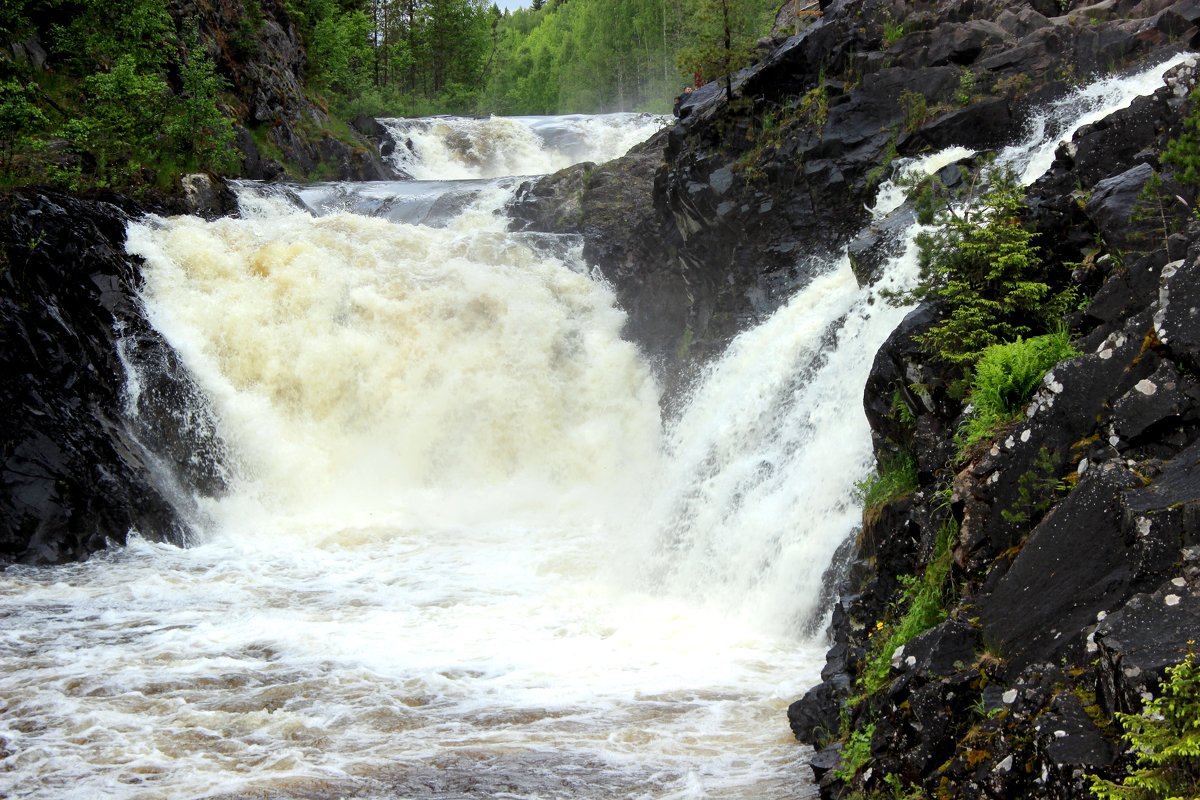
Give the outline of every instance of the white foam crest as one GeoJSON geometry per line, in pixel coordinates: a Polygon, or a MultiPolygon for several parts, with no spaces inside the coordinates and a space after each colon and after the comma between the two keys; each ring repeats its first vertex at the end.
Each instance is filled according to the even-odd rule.
{"type": "Polygon", "coordinates": [[[523,117],[380,119],[397,145],[390,158],[398,169],[416,179],[455,180],[550,173],[582,161],[603,162],[620,156],[667,124],[668,118],[646,114],[620,113],[594,116],[523,117]]]}
{"type": "Polygon", "coordinates": [[[657,434],[656,386],[634,348],[618,338],[624,319],[607,288],[508,235],[489,208],[499,194],[438,230],[339,213],[316,219],[273,202],[259,203],[255,218],[211,222],[186,217],[131,225],[128,249],[146,259],[144,294],[152,321],[182,354],[213,403],[225,439],[239,459],[242,496],[252,495],[294,524],[309,513],[316,527],[366,508],[429,519],[473,519],[498,511],[479,498],[504,499],[510,511],[537,504],[550,486],[569,496],[595,494],[597,486],[624,487],[640,468],[653,468],[657,434]]]}
{"type": "Polygon", "coordinates": [[[1161,63],[1127,76],[1113,75],[1079,88],[1060,100],[1033,114],[1026,126],[1026,135],[1023,140],[1002,150],[997,159],[1000,164],[1010,164],[1019,176],[1022,184],[1030,185],[1045,173],[1052,165],[1058,145],[1071,139],[1080,129],[1132,104],[1136,98],[1151,94],[1163,86],[1165,73],[1182,64],[1195,62],[1196,53],[1180,53],[1161,63]]]}
{"type": "Polygon", "coordinates": [[[740,335],[703,379],[669,436],[670,471],[654,523],[665,531],[648,560],[660,588],[732,608],[791,636],[811,627],[820,599],[822,576],[840,542],[857,526],[861,513],[854,486],[868,471],[872,460],[869,431],[861,406],[861,392],[876,351],[907,310],[889,305],[877,296],[883,286],[896,290],[910,286],[917,273],[913,227],[902,256],[895,260],[883,281],[872,290],[860,290],[845,257],[761,325],[740,335]]]}
{"type": "Polygon", "coordinates": [[[874,218],[881,219],[900,207],[907,198],[912,180],[935,175],[944,168],[974,155],[975,151],[959,146],[953,146],[919,158],[903,160],[894,173],[893,177],[884,182],[879,188],[874,206],[870,209],[874,218]]]}

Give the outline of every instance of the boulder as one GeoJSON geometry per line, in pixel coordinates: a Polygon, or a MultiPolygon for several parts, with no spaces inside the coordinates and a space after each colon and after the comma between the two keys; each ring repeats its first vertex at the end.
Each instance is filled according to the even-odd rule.
{"type": "Polygon", "coordinates": [[[1139,481],[1127,471],[1112,466],[1090,472],[1081,480],[1079,486],[1035,528],[996,588],[977,599],[976,606],[986,639],[999,649],[1010,672],[1035,662],[1056,661],[1070,648],[1082,648],[1081,631],[1101,613],[1111,611],[1132,593],[1134,576],[1127,559],[1121,516],[1120,491],[1140,485],[1139,481]]]}
{"type": "Polygon", "coordinates": [[[1162,284],[1159,296],[1159,306],[1154,318],[1154,326],[1158,340],[1173,354],[1193,371],[1200,371],[1200,249],[1189,251],[1187,260],[1166,265],[1162,272],[1162,284]]]}
{"type": "Polygon", "coordinates": [[[1146,698],[1156,696],[1167,667],[1176,664],[1185,657],[1200,628],[1200,588],[1195,581],[1177,576],[1153,592],[1134,596],[1117,612],[1109,615],[1100,622],[1094,634],[1095,645],[1100,658],[1102,696],[1109,711],[1138,712],[1146,698]]]}
{"type": "Polygon", "coordinates": [[[1125,250],[1140,244],[1141,249],[1146,249],[1146,238],[1151,235],[1150,225],[1144,220],[1135,219],[1135,214],[1145,205],[1139,200],[1147,183],[1156,172],[1149,164],[1139,164],[1120,174],[1103,180],[1097,183],[1085,208],[1085,213],[1112,247],[1125,250]]]}

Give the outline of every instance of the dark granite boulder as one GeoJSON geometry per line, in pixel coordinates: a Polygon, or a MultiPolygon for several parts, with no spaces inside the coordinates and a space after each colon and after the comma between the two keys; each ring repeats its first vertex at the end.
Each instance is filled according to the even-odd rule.
{"type": "Polygon", "coordinates": [[[1095,620],[1097,613],[1111,611],[1132,593],[1134,576],[1126,557],[1125,534],[1120,525],[1120,491],[1139,485],[1139,481],[1129,473],[1114,467],[1090,471],[1073,491],[1034,531],[996,587],[975,603],[986,639],[999,649],[1009,670],[1019,669],[1033,662],[1055,661],[1070,648],[1083,647],[1078,632],[1095,620]]]}
{"type": "Polygon", "coordinates": [[[1200,583],[1194,578],[1176,577],[1150,594],[1140,594],[1132,598],[1116,613],[1109,615],[1099,623],[1094,635],[1095,645],[1099,652],[1101,668],[1101,688],[1107,709],[1132,713],[1138,711],[1147,697],[1156,696],[1166,667],[1179,662],[1186,656],[1190,642],[1195,641],[1200,628],[1200,583]]]}

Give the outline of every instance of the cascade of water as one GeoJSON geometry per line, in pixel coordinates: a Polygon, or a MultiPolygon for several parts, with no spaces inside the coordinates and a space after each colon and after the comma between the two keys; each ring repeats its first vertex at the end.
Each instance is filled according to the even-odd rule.
{"type": "MultiPolygon", "coordinates": [[[[842,258],[761,326],[738,337],[664,435],[657,414],[657,389],[633,348],[618,338],[623,319],[606,287],[589,279],[573,245],[549,249],[503,229],[500,186],[485,184],[430,226],[342,212],[330,186],[290,198],[247,191],[241,220],[156,219],[130,228],[130,249],[145,257],[147,310],[208,394],[214,419],[234,456],[231,495],[207,505],[216,529],[208,542],[187,551],[143,542],[58,571],[11,568],[0,579],[0,795],[41,799],[187,797],[580,797],[731,798],[796,796],[797,754],[782,728],[782,709],[815,677],[824,647],[795,634],[816,612],[820,572],[859,518],[853,483],[868,470],[871,452],[859,394],[874,352],[903,312],[879,300],[881,286],[901,288],[914,278],[912,239],[878,286],[861,291],[842,258]]],[[[521,124],[543,142],[584,120],[521,124]]],[[[1013,152],[1052,152],[1057,132],[1013,152]]],[[[387,202],[379,185],[352,203],[387,202]]],[[[954,152],[909,165],[930,172],[954,152]]],[[[1139,77],[1115,82],[1111,105],[1139,77]]]]}
{"type": "Polygon", "coordinates": [[[380,514],[382,506],[447,522],[476,502],[486,489],[525,503],[550,506],[570,488],[589,496],[640,485],[655,462],[657,433],[656,386],[632,346],[618,338],[623,319],[609,290],[582,270],[508,235],[495,209],[506,195],[496,191],[442,228],[397,224],[341,212],[315,219],[282,203],[251,195],[244,218],[208,223],[189,217],[131,225],[128,249],[146,259],[144,290],[151,319],[184,356],[218,409],[225,438],[240,460],[240,495],[254,494],[271,509],[322,506],[321,519],[345,524],[359,513],[380,514]],[[452,501],[436,490],[458,492],[452,501]]]}
{"type": "MultiPolygon", "coordinates": [[[[738,608],[750,618],[769,621],[782,631],[817,630],[822,575],[839,544],[856,528],[861,512],[855,485],[867,475],[872,461],[869,432],[861,407],[861,392],[876,352],[907,311],[880,299],[880,291],[909,288],[918,277],[915,238],[921,228],[915,222],[903,236],[900,254],[888,263],[878,284],[860,290],[844,257],[759,326],[740,335],[705,375],[667,438],[669,473],[653,520],[662,533],[642,559],[662,589],[738,608]]],[[[1102,118],[1161,86],[1166,71],[1196,56],[1183,54],[1131,76],[1109,78],[1082,88],[1033,117],[1024,140],[998,153],[997,163],[1011,165],[1028,186],[1050,168],[1057,146],[1085,125],[1102,118]]],[[[873,212],[878,217],[894,211],[903,201],[905,176],[933,173],[972,154],[963,148],[951,148],[900,167],[896,179],[881,186],[873,212]]]]}
{"type": "Polygon", "coordinates": [[[451,180],[551,173],[570,165],[585,161],[602,162],[618,157],[669,123],[669,118],[649,114],[616,113],[598,116],[518,117],[463,118],[459,117],[380,119],[397,145],[390,157],[398,170],[417,179],[451,180]]]}

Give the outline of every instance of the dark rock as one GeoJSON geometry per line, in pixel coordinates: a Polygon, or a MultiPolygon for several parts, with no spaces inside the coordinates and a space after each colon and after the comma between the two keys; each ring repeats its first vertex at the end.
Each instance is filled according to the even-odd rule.
{"type": "Polygon", "coordinates": [[[1160,296],[1160,307],[1155,316],[1155,329],[1158,339],[1174,354],[1194,371],[1200,371],[1200,279],[1200,257],[1189,251],[1189,260],[1165,266],[1162,273],[1163,287],[1160,296]]]}
{"type": "Polygon", "coordinates": [[[197,215],[207,219],[212,219],[233,214],[238,209],[236,196],[225,183],[208,175],[200,174],[185,175],[182,180],[183,200],[186,213],[197,215]]]}
{"type": "Polygon", "coordinates": [[[809,765],[813,771],[815,777],[818,782],[824,784],[827,779],[832,779],[834,770],[839,767],[842,747],[841,743],[836,743],[814,753],[809,761],[809,765]]]}
{"type": "Polygon", "coordinates": [[[1069,691],[1060,691],[1043,714],[1021,722],[1036,731],[1036,749],[1025,757],[1028,764],[1040,765],[1041,775],[1038,780],[1044,785],[1045,797],[1069,799],[1091,795],[1089,776],[1105,770],[1113,765],[1118,747],[1109,740],[1088,715],[1077,693],[1069,691]]]}
{"type": "Polygon", "coordinates": [[[1165,255],[1159,251],[1137,259],[1131,259],[1132,263],[1113,270],[1087,306],[1086,316],[1094,320],[1106,323],[1115,323],[1125,319],[1137,310],[1145,308],[1157,299],[1162,271],[1165,264],[1165,255]]]}
{"type": "Polygon", "coordinates": [[[1166,667],[1178,663],[1187,655],[1190,640],[1194,641],[1200,628],[1200,590],[1182,578],[1175,578],[1153,593],[1133,596],[1118,612],[1108,615],[1098,626],[1093,637],[1101,658],[1101,687],[1106,707],[1111,711],[1138,712],[1146,696],[1156,696],[1166,667]]]}
{"type": "Polygon", "coordinates": [[[512,222],[511,227],[516,230],[567,233],[581,233],[583,224],[583,196],[597,165],[585,161],[540,179],[526,181],[520,185],[507,209],[512,222]]]}
{"type": "Polygon", "coordinates": [[[848,254],[853,269],[860,285],[870,285],[879,279],[888,261],[901,253],[905,242],[904,235],[916,219],[915,211],[907,204],[881,220],[876,221],[866,227],[848,245],[848,254]]]}
{"type": "Polygon", "coordinates": [[[1122,440],[1136,441],[1152,429],[1165,424],[1179,423],[1194,408],[1194,400],[1184,393],[1185,381],[1170,364],[1164,362],[1152,375],[1142,380],[1114,403],[1112,410],[1111,431],[1122,440]]]}
{"type": "Polygon", "coordinates": [[[995,590],[979,598],[976,605],[986,639],[1000,649],[1010,671],[1037,661],[1055,661],[1069,649],[1082,647],[1078,632],[1096,619],[1097,613],[1110,611],[1133,592],[1133,577],[1126,555],[1125,534],[1120,525],[1121,514],[1120,491],[1141,485],[1134,476],[1117,468],[1089,470],[1075,490],[1036,527],[995,590]]]}
{"type": "Polygon", "coordinates": [[[952,110],[939,115],[922,127],[902,144],[902,152],[918,152],[922,149],[939,150],[954,145],[969,144],[971,148],[982,149],[998,147],[1012,140],[1020,130],[1021,121],[1013,113],[1008,100],[1002,97],[982,100],[961,108],[952,110]]]}
{"type": "Polygon", "coordinates": [[[892,657],[892,667],[902,673],[916,673],[926,677],[945,677],[969,667],[976,661],[981,647],[979,631],[965,623],[952,619],[944,622],[918,636],[897,650],[892,657]]]}
{"type": "MultiPolygon", "coordinates": [[[[188,506],[176,489],[176,476],[215,493],[220,490],[219,448],[198,402],[198,393],[168,347],[142,318],[135,288],[139,283],[135,264],[123,250],[127,213],[108,202],[81,200],[58,194],[21,192],[6,195],[0,208],[0,281],[5,286],[0,304],[0,366],[6,376],[0,400],[4,438],[0,501],[0,562],[53,563],[81,559],[113,542],[123,543],[130,529],[153,540],[185,541],[188,506]],[[188,404],[196,423],[180,430],[167,407],[143,418],[129,411],[125,392],[126,368],[140,369],[155,362],[167,368],[153,372],[145,402],[151,406],[168,397],[188,404]]],[[[113,196],[133,213],[137,206],[113,196]]]]}
{"type": "Polygon", "coordinates": [[[1144,240],[1130,237],[1145,236],[1145,227],[1133,224],[1135,215],[1143,189],[1154,174],[1154,170],[1149,164],[1140,164],[1120,174],[1098,182],[1085,208],[1085,212],[1112,247],[1128,250],[1131,245],[1144,240]]]}
{"type": "Polygon", "coordinates": [[[828,683],[821,683],[806,693],[804,697],[790,705],[787,713],[789,724],[798,741],[815,746],[836,736],[839,727],[840,699],[834,687],[828,683]]]}

